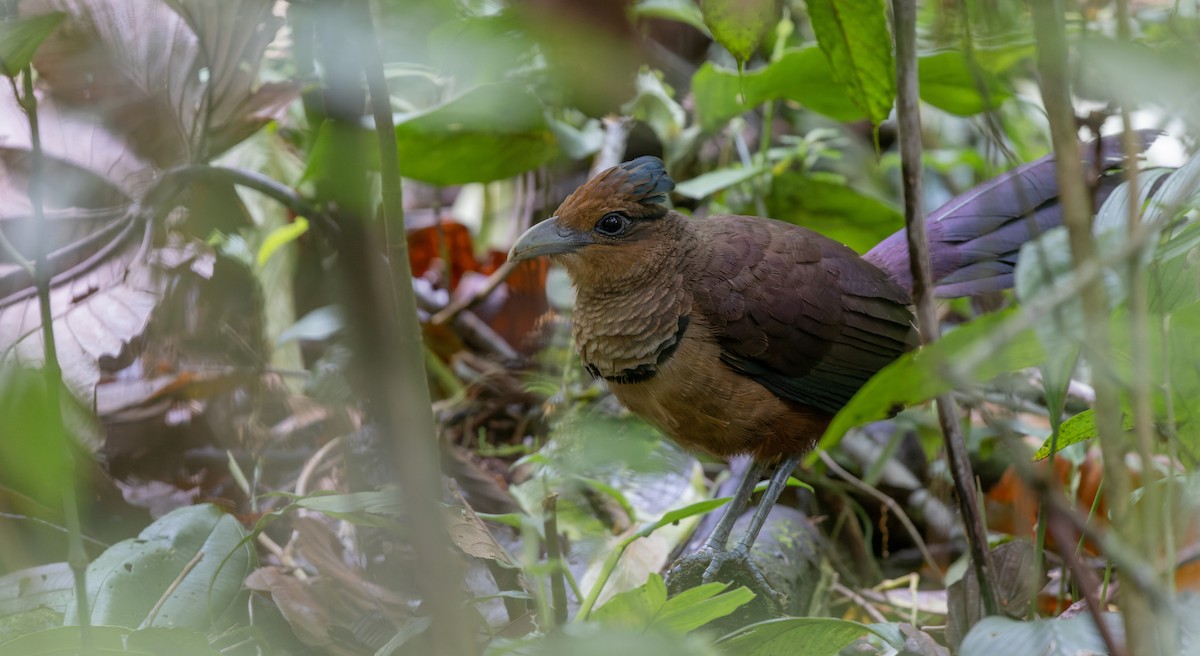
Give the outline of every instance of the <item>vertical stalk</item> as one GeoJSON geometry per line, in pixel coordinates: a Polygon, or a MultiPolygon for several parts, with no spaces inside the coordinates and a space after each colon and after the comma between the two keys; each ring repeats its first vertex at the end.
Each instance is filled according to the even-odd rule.
{"type": "MultiPolygon", "coordinates": [[[[48,261],[49,243],[49,228],[45,225],[44,208],[44,155],[41,143],[36,97],[33,86],[32,66],[26,65],[21,74],[23,86],[19,101],[27,117],[31,136],[31,167],[28,192],[35,224],[36,243],[35,247],[34,278],[38,296],[44,356],[43,373],[50,414],[51,434],[66,436],[61,407],[62,374],[55,343],[50,294],[52,272],[48,261]]],[[[84,653],[91,653],[90,608],[87,592],[87,556],[83,543],[76,480],[76,468],[69,441],[65,439],[62,444],[64,463],[63,498],[64,514],[68,531],[68,563],[72,571],[81,642],[84,653]]]]}
{"type": "Polygon", "coordinates": [[[429,653],[435,656],[458,656],[476,651],[473,626],[468,622],[461,593],[462,583],[438,507],[442,487],[435,428],[425,367],[422,335],[409,270],[397,146],[378,42],[367,0],[340,5],[323,5],[316,24],[325,86],[325,125],[334,141],[331,158],[317,182],[318,192],[337,209],[340,231],[337,242],[343,305],[354,344],[356,380],[372,421],[396,462],[417,569],[413,572],[422,600],[432,615],[429,653]],[[382,227],[372,219],[376,206],[370,190],[366,146],[359,137],[361,115],[365,109],[364,79],[370,91],[370,105],[380,157],[382,193],[382,227]],[[379,253],[381,240],[387,244],[387,259],[379,253]]]}
{"type": "MultiPolygon", "coordinates": [[[[1067,68],[1068,54],[1062,2],[1042,0],[1032,3],[1038,68],[1041,78],[1041,91],[1050,126],[1054,151],[1058,154],[1056,165],[1062,210],[1076,271],[1098,257],[1091,227],[1092,207],[1079,152],[1074,110],[1070,95],[1070,79],[1067,68]]],[[[1084,286],[1081,293],[1085,321],[1084,352],[1092,366],[1096,396],[1095,410],[1099,441],[1103,453],[1105,482],[1110,486],[1105,492],[1115,530],[1124,538],[1138,545],[1137,522],[1130,511],[1130,478],[1125,463],[1126,450],[1121,428],[1118,388],[1109,371],[1110,345],[1108,308],[1105,290],[1098,279],[1084,286]]],[[[1160,609],[1164,616],[1157,616],[1146,594],[1126,578],[1124,571],[1117,573],[1122,581],[1122,605],[1128,652],[1141,655],[1178,653],[1172,624],[1165,616],[1170,609],[1160,609]]]]}
{"type": "MultiPolygon", "coordinates": [[[[940,332],[934,304],[930,255],[926,236],[922,173],[921,136],[916,51],[916,0],[893,0],[894,25],[896,46],[897,110],[903,181],[906,229],[913,283],[913,291],[922,343],[927,345],[937,340],[940,332]]],[[[968,451],[961,433],[958,409],[951,395],[945,393],[936,399],[937,413],[967,535],[974,570],[979,584],[984,610],[989,615],[997,614],[998,602],[989,577],[993,569],[968,451]]]]}

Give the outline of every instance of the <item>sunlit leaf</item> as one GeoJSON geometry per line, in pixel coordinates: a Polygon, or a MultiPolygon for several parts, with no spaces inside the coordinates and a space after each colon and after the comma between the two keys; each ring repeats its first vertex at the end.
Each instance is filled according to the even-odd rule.
{"type": "Polygon", "coordinates": [[[884,4],[881,0],[809,0],[807,5],[812,26],[822,50],[828,58],[835,78],[847,91],[849,96],[876,126],[888,117],[895,95],[895,85],[891,43],[884,4]]]}
{"type": "Polygon", "coordinates": [[[714,169],[689,180],[677,184],[674,191],[682,196],[699,200],[730,187],[750,180],[766,171],[766,167],[753,167],[749,168],[737,167],[714,169]]]}
{"type": "Polygon", "coordinates": [[[699,0],[704,22],[708,27],[716,41],[722,45],[741,63],[748,61],[767,34],[773,29],[778,18],[779,10],[777,0],[699,0]]]}
{"type": "Polygon", "coordinates": [[[30,63],[38,46],[58,25],[66,15],[61,12],[53,12],[34,17],[0,21],[0,75],[14,77],[30,63]]]}
{"type": "Polygon", "coordinates": [[[267,234],[256,256],[255,263],[256,267],[263,267],[275,252],[298,239],[308,231],[309,221],[303,217],[298,217],[293,222],[274,229],[267,234]]]}
{"type": "Polygon", "coordinates": [[[744,73],[740,81],[737,72],[720,68],[710,62],[703,63],[692,78],[696,120],[705,130],[712,131],[719,129],[725,121],[767,101],[785,99],[799,103],[812,110],[838,120],[847,121],[863,118],[866,114],[851,99],[844,88],[835,81],[828,60],[815,45],[787,51],[777,60],[761,68],[744,73]]]}
{"type": "MultiPolygon", "coordinates": [[[[1070,418],[1060,426],[1057,442],[1057,447],[1060,451],[1068,446],[1091,439],[1097,435],[1094,410],[1088,409],[1070,418]]],[[[1048,457],[1051,453],[1051,442],[1048,438],[1033,456],[1033,460],[1040,460],[1048,457]]],[[[1122,429],[1128,431],[1134,429],[1132,416],[1124,415],[1122,422],[1122,429]]]]}
{"type": "Polygon", "coordinates": [[[668,599],[666,585],[658,574],[651,574],[647,582],[638,588],[618,594],[591,615],[590,619],[612,628],[637,631],[658,630],[676,633],[686,633],[701,627],[713,620],[725,617],[753,599],[754,594],[745,587],[723,593],[728,584],[723,583],[712,583],[695,587],[668,599]]]}

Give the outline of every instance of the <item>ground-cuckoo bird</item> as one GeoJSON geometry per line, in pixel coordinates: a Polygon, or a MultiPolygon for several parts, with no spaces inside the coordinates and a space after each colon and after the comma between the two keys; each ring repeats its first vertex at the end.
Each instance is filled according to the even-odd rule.
{"type": "MultiPolygon", "coordinates": [[[[720,215],[692,219],[668,208],[667,195],[675,186],[659,158],[641,157],[602,172],[568,196],[554,216],[525,232],[510,250],[511,262],[547,255],[565,268],[577,290],[573,316],[573,336],[585,368],[607,382],[613,394],[629,409],[684,446],[720,457],[751,454],[753,462],[720,522],[696,557],[707,562],[704,578],[710,581],[727,561],[740,559],[766,589],[770,590],[748,559],[749,549],[794,468],[820,437],[832,418],[875,373],[918,344],[912,305],[910,265],[903,230],[888,238],[864,255],[806,228],[766,218],[720,215]],[[735,519],[742,513],[767,466],[777,466],[746,533],[731,551],[725,548],[735,519]]],[[[1053,156],[1019,167],[950,201],[927,218],[935,291],[941,297],[971,296],[1010,287],[1020,245],[1061,222],[1053,156]]],[[[1103,172],[1095,184],[1096,206],[1119,184],[1120,147],[1116,137],[1083,147],[1082,156],[1092,170],[1103,172]]],[[[1144,133],[1144,147],[1155,135],[1144,133]]]]}

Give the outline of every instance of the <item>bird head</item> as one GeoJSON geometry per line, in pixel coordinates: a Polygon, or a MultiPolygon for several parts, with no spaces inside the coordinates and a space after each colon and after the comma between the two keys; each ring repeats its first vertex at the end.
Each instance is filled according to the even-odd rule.
{"type": "Polygon", "coordinates": [[[560,263],[578,284],[590,275],[612,276],[641,267],[665,246],[663,219],[667,215],[666,196],[675,186],[662,161],[656,157],[644,156],[605,170],[580,187],[561,204],[556,215],[534,226],[520,236],[510,251],[509,261],[516,262],[545,255],[560,263]]]}

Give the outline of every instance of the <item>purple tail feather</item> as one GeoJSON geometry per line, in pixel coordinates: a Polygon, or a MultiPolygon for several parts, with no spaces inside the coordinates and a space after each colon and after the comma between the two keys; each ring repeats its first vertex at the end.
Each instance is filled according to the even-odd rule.
{"type": "MultiPolygon", "coordinates": [[[[1018,254],[1022,245],[1046,231],[1062,224],[1054,156],[1050,155],[1019,167],[972,189],[950,201],[930,214],[926,220],[936,297],[947,298],[973,296],[1011,288],[1018,254]]],[[[911,291],[912,281],[905,231],[901,230],[879,243],[863,257],[888,273],[895,281],[911,291]]],[[[1100,145],[1101,170],[1105,172],[1095,189],[1094,206],[1098,208],[1123,179],[1117,172],[1123,160],[1119,136],[1102,137],[1100,145]]],[[[1139,131],[1140,147],[1143,151],[1161,135],[1157,130],[1139,131]]],[[[1094,142],[1083,146],[1083,159],[1086,170],[1092,167],[1096,151],[1094,142]]]]}

